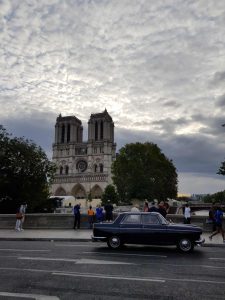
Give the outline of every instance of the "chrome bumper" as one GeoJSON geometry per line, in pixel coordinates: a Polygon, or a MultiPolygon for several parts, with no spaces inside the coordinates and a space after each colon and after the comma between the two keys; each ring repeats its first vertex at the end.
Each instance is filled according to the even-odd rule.
{"type": "Polygon", "coordinates": [[[99,237],[91,236],[92,242],[103,242],[107,241],[107,237],[99,237]]]}
{"type": "Polygon", "coordinates": [[[200,246],[202,246],[203,243],[204,245],[205,239],[203,238],[198,239],[200,240],[195,241],[195,245],[200,246]]]}

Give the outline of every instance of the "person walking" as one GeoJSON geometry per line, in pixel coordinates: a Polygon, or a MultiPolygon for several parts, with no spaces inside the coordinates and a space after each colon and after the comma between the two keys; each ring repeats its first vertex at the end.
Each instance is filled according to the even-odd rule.
{"type": "Polygon", "coordinates": [[[16,220],[15,229],[16,231],[20,231],[21,229],[21,221],[23,217],[21,213],[20,212],[20,208],[18,208],[16,212],[16,220]]]}
{"type": "Polygon", "coordinates": [[[91,205],[90,204],[87,214],[88,212],[88,217],[89,229],[92,229],[93,228],[94,218],[95,213],[94,210],[93,210],[91,205]]]}
{"type": "Polygon", "coordinates": [[[188,204],[186,204],[184,208],[184,224],[190,224],[191,222],[191,210],[188,204]]]}
{"type": "Polygon", "coordinates": [[[213,239],[211,238],[219,233],[221,233],[223,240],[224,244],[225,242],[225,238],[224,231],[222,226],[223,218],[223,212],[220,206],[218,206],[215,212],[215,221],[216,229],[209,237],[210,241],[211,240],[213,239]]]}
{"type": "Polygon", "coordinates": [[[131,208],[131,212],[140,212],[139,207],[139,206],[140,205],[136,204],[131,208]]]}
{"type": "Polygon", "coordinates": [[[113,220],[113,206],[110,202],[110,200],[108,200],[108,201],[104,208],[105,210],[105,217],[106,221],[110,221],[109,222],[113,220]]]}
{"type": "Polygon", "coordinates": [[[26,202],[25,204],[24,202],[20,207],[19,211],[22,216],[20,224],[20,231],[21,231],[25,230],[23,229],[23,225],[25,221],[25,217],[27,206],[26,202]]]}
{"type": "Polygon", "coordinates": [[[213,204],[209,210],[209,216],[207,222],[208,223],[212,224],[212,232],[216,231],[216,227],[215,214],[215,207],[213,204]]]}
{"type": "Polygon", "coordinates": [[[96,208],[96,218],[97,222],[103,222],[103,216],[104,218],[103,213],[103,209],[99,203],[96,208]]]}
{"type": "Polygon", "coordinates": [[[167,214],[165,207],[164,206],[164,201],[160,201],[159,205],[158,206],[158,211],[165,219],[167,214]]]}
{"type": "Polygon", "coordinates": [[[151,204],[151,206],[149,208],[149,212],[158,212],[158,208],[156,206],[154,200],[151,204]]]}
{"type": "Polygon", "coordinates": [[[80,209],[81,205],[80,203],[75,205],[73,210],[74,214],[74,224],[73,229],[76,229],[77,226],[77,229],[80,229],[80,209]]]}
{"type": "Polygon", "coordinates": [[[149,210],[149,205],[147,201],[145,201],[143,210],[144,212],[148,212],[149,210]]]}

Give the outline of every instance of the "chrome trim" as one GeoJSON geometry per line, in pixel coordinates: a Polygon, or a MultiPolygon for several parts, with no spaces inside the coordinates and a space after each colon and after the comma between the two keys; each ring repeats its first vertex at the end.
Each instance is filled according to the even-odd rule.
{"type": "Polygon", "coordinates": [[[200,238],[200,239],[194,242],[195,244],[200,246],[201,245],[205,242],[205,239],[204,238],[200,238]]]}

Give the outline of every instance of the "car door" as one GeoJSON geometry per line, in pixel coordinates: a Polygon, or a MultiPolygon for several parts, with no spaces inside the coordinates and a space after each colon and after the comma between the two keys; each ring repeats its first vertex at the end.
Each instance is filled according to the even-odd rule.
{"type": "Polygon", "coordinates": [[[142,229],[141,216],[140,212],[138,215],[138,213],[136,214],[129,214],[124,217],[120,224],[120,235],[124,243],[132,243],[136,244],[140,243],[140,237],[142,229]]]}
{"type": "Polygon", "coordinates": [[[147,213],[149,214],[143,214],[142,217],[142,226],[143,228],[141,236],[143,245],[144,244],[153,244],[157,245],[164,244],[166,240],[167,228],[166,224],[162,224],[161,220],[158,216],[157,214],[147,213]]]}

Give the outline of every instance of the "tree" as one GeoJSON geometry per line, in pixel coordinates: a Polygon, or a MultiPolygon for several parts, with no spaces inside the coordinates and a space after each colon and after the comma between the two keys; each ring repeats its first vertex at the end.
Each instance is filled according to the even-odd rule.
{"type": "Polygon", "coordinates": [[[103,205],[107,203],[108,199],[109,200],[113,203],[118,204],[118,195],[116,191],[114,186],[112,185],[107,185],[105,189],[101,199],[102,199],[102,203],[103,205]]]}
{"type": "Polygon", "coordinates": [[[220,167],[217,173],[217,174],[221,175],[225,175],[225,161],[223,162],[222,162],[220,167]]]}
{"type": "Polygon", "coordinates": [[[173,164],[161,151],[156,144],[150,143],[133,143],[125,145],[125,147],[121,148],[115,162],[113,162],[112,167],[113,181],[117,189],[120,199],[124,202],[129,203],[131,199],[149,199],[147,200],[153,199],[164,200],[168,198],[175,198],[177,195],[177,176],[176,169],[173,164]]]}
{"type": "Polygon", "coordinates": [[[39,211],[48,205],[49,187],[53,179],[56,169],[55,165],[49,161],[43,150],[32,141],[22,138],[13,137],[7,133],[3,126],[0,126],[0,208],[1,212],[10,213],[14,213],[16,209],[22,202],[27,202],[29,211],[39,211]]]}
{"type": "Polygon", "coordinates": [[[210,195],[210,194],[205,196],[203,199],[204,203],[209,203],[220,204],[224,204],[225,202],[225,190],[223,191],[221,191],[210,195]]]}

